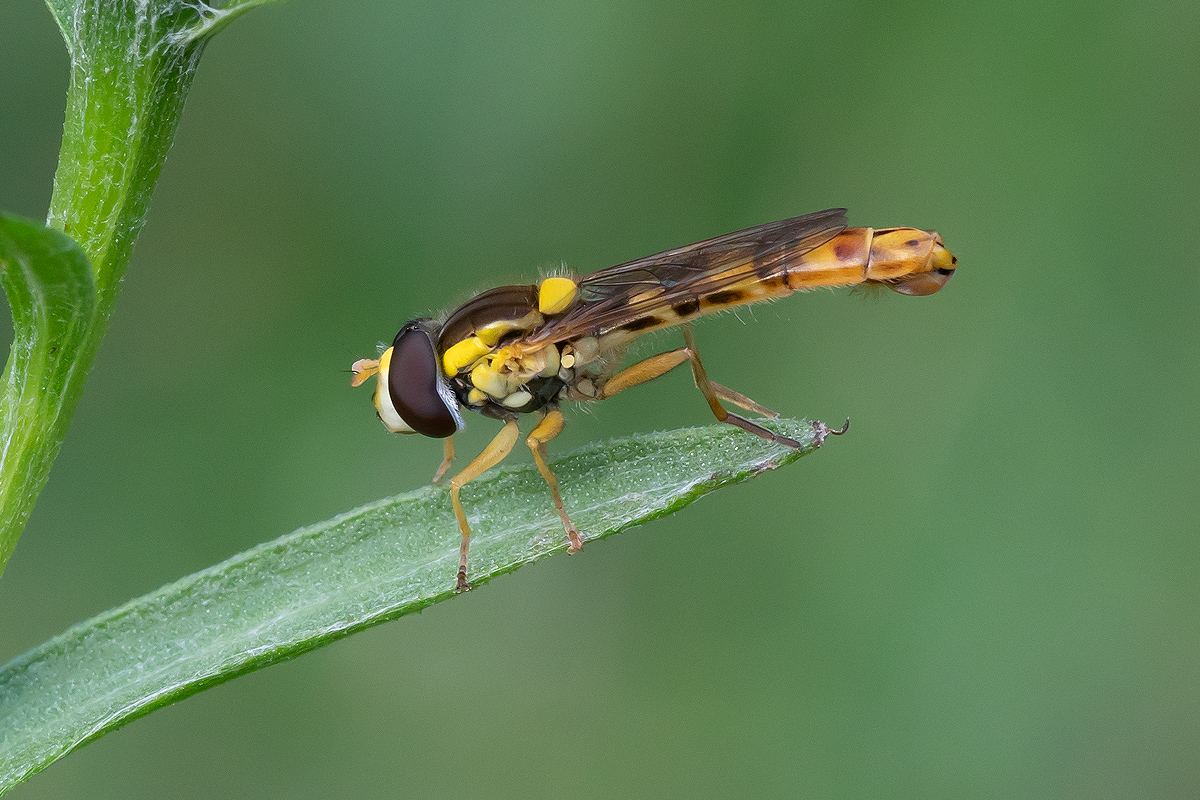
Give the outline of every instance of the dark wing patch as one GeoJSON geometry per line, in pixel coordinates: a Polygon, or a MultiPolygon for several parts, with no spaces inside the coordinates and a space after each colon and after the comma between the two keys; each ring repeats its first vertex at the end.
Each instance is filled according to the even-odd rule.
{"type": "Polygon", "coordinates": [[[564,340],[591,333],[599,334],[645,315],[662,306],[691,302],[750,278],[763,279],[779,275],[794,260],[831,240],[847,226],[844,209],[831,209],[753,227],[632,261],[587,275],[579,281],[579,299],[572,309],[526,339],[529,344],[564,340]]]}

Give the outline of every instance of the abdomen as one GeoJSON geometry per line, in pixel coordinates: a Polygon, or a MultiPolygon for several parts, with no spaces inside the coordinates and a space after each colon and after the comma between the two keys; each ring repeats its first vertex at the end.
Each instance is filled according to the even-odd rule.
{"type": "Polygon", "coordinates": [[[688,298],[684,293],[676,300],[606,332],[602,338],[605,346],[616,346],[645,332],[662,329],[697,319],[724,310],[757,302],[785,297],[799,291],[822,287],[853,286],[864,282],[871,256],[873,228],[851,228],[843,231],[827,243],[789,261],[761,266],[749,264],[736,269],[745,276],[713,292],[688,298]]]}

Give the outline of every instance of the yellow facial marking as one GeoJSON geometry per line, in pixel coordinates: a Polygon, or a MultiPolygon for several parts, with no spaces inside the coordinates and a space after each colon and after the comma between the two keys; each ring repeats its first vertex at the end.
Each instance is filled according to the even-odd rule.
{"type": "Polygon", "coordinates": [[[388,430],[399,432],[406,427],[392,405],[386,384],[393,348],[389,347],[380,357],[378,364],[377,374],[379,378],[376,388],[372,396],[372,402],[388,430]]]}
{"type": "Polygon", "coordinates": [[[490,352],[490,347],[477,336],[462,340],[448,348],[443,355],[443,364],[446,374],[451,376],[455,375],[461,370],[471,365],[482,356],[490,352]]]}
{"type": "Polygon", "coordinates": [[[539,311],[544,314],[557,314],[567,309],[574,300],[578,292],[578,288],[574,281],[563,277],[550,277],[541,282],[539,292],[539,311]]]}
{"type": "Polygon", "coordinates": [[[467,399],[469,405],[476,406],[481,405],[487,401],[489,395],[477,388],[473,388],[468,392],[467,399]]]}

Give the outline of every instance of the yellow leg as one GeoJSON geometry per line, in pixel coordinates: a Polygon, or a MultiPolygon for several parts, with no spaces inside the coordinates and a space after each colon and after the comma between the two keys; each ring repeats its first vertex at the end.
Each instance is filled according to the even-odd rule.
{"type": "Polygon", "coordinates": [[[659,377],[685,362],[690,362],[695,383],[707,401],[716,419],[721,422],[726,422],[768,440],[798,449],[802,446],[795,440],[774,433],[737,415],[729,413],[720,403],[719,395],[737,405],[774,416],[778,415],[742,395],[710,381],[700,360],[690,325],[684,324],[682,328],[686,347],[653,356],[630,366],[610,378],[601,389],[598,399],[606,399],[626,389],[659,377]]]}
{"type": "Polygon", "coordinates": [[[700,389],[714,414],[717,420],[723,422],[727,421],[728,413],[721,405],[700,361],[691,325],[686,323],[681,327],[687,349],[690,355],[690,363],[695,385],[700,389]]]}
{"type": "Polygon", "coordinates": [[[555,438],[563,429],[565,421],[561,412],[556,409],[549,411],[527,437],[525,442],[531,450],[538,468],[551,490],[554,503],[567,533],[570,543],[567,553],[574,553],[582,548],[582,539],[565,511],[559,492],[557,480],[545,462],[545,444],[555,438]]]}
{"type": "Polygon", "coordinates": [[[461,592],[470,588],[466,578],[466,569],[470,535],[470,528],[459,495],[460,488],[500,462],[510,453],[518,437],[518,427],[516,421],[509,421],[486,448],[450,481],[452,503],[462,536],[460,552],[460,563],[457,576],[456,592],[461,592]]]}
{"type": "Polygon", "coordinates": [[[759,414],[764,417],[775,418],[780,416],[780,414],[760,404],[748,397],[710,380],[710,384],[717,396],[723,400],[730,402],[742,408],[759,414]]]}
{"type": "MultiPolygon", "coordinates": [[[[782,444],[799,450],[802,446],[798,441],[774,433],[765,428],[739,416],[728,412],[722,407],[713,384],[708,379],[700,359],[691,325],[686,323],[682,325],[682,333],[690,355],[690,360],[695,383],[705,397],[718,421],[726,422],[770,441],[782,444]]],[[[770,411],[739,394],[738,397],[746,399],[755,407],[770,411]]],[[[742,405],[730,397],[731,402],[742,405]]]]}
{"type": "Polygon", "coordinates": [[[444,439],[444,458],[435,473],[431,483],[436,486],[440,485],[453,460],[454,454],[453,435],[444,439]]]}
{"type": "Polygon", "coordinates": [[[692,356],[686,347],[656,355],[634,364],[612,376],[603,386],[599,392],[598,399],[607,399],[624,390],[661,376],[688,360],[692,356]]]}

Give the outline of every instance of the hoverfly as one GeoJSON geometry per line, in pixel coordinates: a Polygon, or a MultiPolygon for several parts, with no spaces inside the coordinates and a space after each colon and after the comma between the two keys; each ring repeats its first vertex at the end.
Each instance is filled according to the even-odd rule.
{"type": "MultiPolygon", "coordinates": [[[[578,278],[551,276],[534,285],[504,286],[481,293],[441,320],[418,318],[405,324],[379,359],[361,359],[352,366],[354,387],[378,375],[373,401],[379,418],[391,433],[419,433],[444,440],[444,457],[432,482],[440,483],[454,458],[453,434],[463,427],[462,406],[505,423],[490,445],[450,481],[452,504],[462,536],[456,591],[468,590],[467,567],[470,527],[458,493],[463,486],[504,459],[517,443],[519,415],[536,413],[538,421],[525,440],[546,483],[569,540],[569,553],[579,551],[584,541],[565,511],[554,475],[547,464],[545,445],[563,431],[562,401],[597,401],[658,377],[685,363],[716,418],[771,441],[798,448],[800,444],[726,410],[721,401],[770,417],[779,415],[745,396],[708,379],[698,353],[690,322],[709,313],[819,287],[878,285],[910,296],[936,293],[953,275],[957,263],[937,232],[911,228],[847,228],[845,209],[832,209],[749,228],[612,267],[578,278]],[[620,361],[629,344],[644,333],[681,325],[685,346],[655,355],[621,369],[620,361]]],[[[817,423],[819,436],[842,432],[817,423]]]]}

